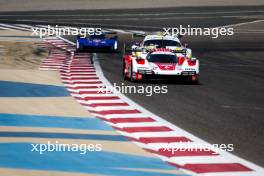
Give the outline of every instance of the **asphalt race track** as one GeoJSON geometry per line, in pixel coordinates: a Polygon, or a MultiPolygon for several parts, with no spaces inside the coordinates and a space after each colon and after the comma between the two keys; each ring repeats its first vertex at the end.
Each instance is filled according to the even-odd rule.
{"type": "MultiPolygon", "coordinates": [[[[100,53],[98,56],[105,75],[111,82],[120,85],[124,82],[127,85],[168,85],[168,94],[157,94],[150,97],[138,94],[128,94],[127,96],[147,109],[178,126],[199,137],[213,144],[234,144],[235,149],[234,154],[253,162],[264,167],[264,158],[263,154],[264,142],[264,133],[263,129],[264,123],[263,115],[264,107],[264,95],[263,91],[264,81],[264,63],[263,59],[264,53],[264,45],[263,28],[264,24],[260,22],[261,25],[249,24],[249,29],[237,30],[234,36],[216,39],[205,38],[201,37],[187,37],[183,40],[188,43],[193,50],[195,55],[200,59],[201,69],[200,85],[190,85],[180,82],[162,82],[132,83],[123,80],[121,75],[122,61],[122,53],[100,53]]],[[[96,26],[108,28],[151,31],[160,30],[164,27],[176,27],[181,24],[185,26],[189,24],[193,27],[213,27],[255,21],[264,19],[264,15],[263,6],[251,6],[247,7],[212,7],[178,8],[127,10],[79,11],[56,11],[0,13],[0,23],[47,24],[53,24],[79,26],[96,26]]],[[[120,46],[131,39],[131,35],[122,35],[120,38],[120,46]]]]}
{"type": "Polygon", "coordinates": [[[100,27],[138,30],[153,31],[160,30],[164,27],[175,27],[181,24],[184,26],[190,25],[193,27],[206,27],[219,26],[243,22],[252,21],[260,18],[263,13],[263,6],[224,6],[222,7],[183,7],[179,8],[175,7],[171,8],[143,9],[102,10],[80,10],[58,11],[41,11],[19,12],[0,12],[0,22],[3,23],[42,24],[62,25],[81,26],[96,26],[100,27]]]}

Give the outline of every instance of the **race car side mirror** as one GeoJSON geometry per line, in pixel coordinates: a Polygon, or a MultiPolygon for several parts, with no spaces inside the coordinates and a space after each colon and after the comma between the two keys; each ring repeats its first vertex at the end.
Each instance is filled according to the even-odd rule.
{"type": "Polygon", "coordinates": [[[195,57],[190,58],[191,61],[194,61],[198,59],[195,57]]]}

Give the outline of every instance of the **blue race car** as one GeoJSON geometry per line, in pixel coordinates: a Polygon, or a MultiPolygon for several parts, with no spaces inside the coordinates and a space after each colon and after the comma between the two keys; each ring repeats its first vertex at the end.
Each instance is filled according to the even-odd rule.
{"type": "Polygon", "coordinates": [[[108,39],[104,33],[100,35],[91,35],[85,38],[81,38],[80,36],[77,36],[76,46],[76,50],[77,52],[81,52],[87,50],[101,50],[114,52],[118,50],[118,43],[117,36],[116,36],[109,38],[108,39]]]}

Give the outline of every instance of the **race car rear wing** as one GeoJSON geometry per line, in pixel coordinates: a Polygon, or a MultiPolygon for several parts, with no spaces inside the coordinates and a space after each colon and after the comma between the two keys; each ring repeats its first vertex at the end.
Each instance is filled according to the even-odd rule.
{"type": "Polygon", "coordinates": [[[142,33],[133,33],[132,36],[132,38],[140,37],[144,37],[148,34],[142,33]]]}
{"type": "Polygon", "coordinates": [[[117,32],[113,31],[103,31],[104,34],[108,34],[117,35],[117,32]]]}
{"type": "MultiPolygon", "coordinates": [[[[165,36],[168,35],[163,33],[164,32],[156,32],[154,33],[149,33],[149,34],[145,33],[134,33],[132,34],[132,38],[141,37],[145,37],[150,34],[165,36]]],[[[175,35],[174,36],[178,38],[182,38],[183,36],[179,34],[175,35]]]]}
{"type": "MultiPolygon", "coordinates": [[[[142,52],[146,53],[153,52],[155,51],[152,49],[143,48],[141,47],[133,49],[131,48],[127,48],[125,44],[124,43],[124,48],[122,49],[124,49],[123,53],[126,54],[124,53],[138,52],[142,52]]],[[[184,55],[185,57],[187,54],[187,48],[184,48],[180,50],[169,50],[172,52],[176,54],[179,53],[184,55]]]]}

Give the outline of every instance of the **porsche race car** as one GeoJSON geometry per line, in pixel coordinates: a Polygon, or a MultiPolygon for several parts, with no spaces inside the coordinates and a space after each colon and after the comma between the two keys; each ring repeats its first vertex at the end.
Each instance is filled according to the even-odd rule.
{"type": "Polygon", "coordinates": [[[125,79],[129,79],[131,82],[136,81],[150,79],[160,79],[167,78],[180,77],[185,79],[194,83],[198,83],[199,69],[199,60],[192,56],[192,52],[190,48],[182,45],[180,41],[177,37],[167,36],[150,35],[146,36],[142,43],[133,45],[131,49],[131,54],[125,54],[123,57],[123,75],[125,79]]]}

